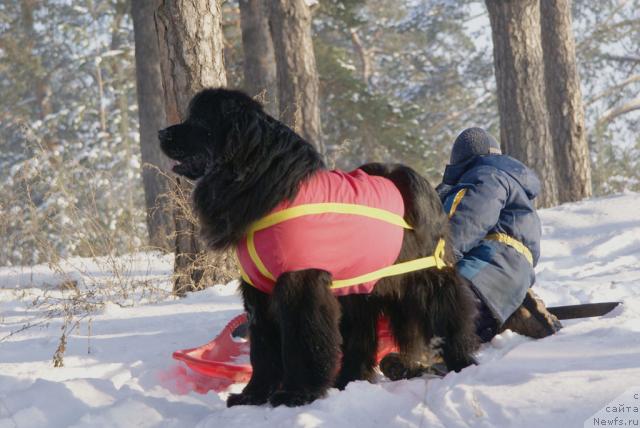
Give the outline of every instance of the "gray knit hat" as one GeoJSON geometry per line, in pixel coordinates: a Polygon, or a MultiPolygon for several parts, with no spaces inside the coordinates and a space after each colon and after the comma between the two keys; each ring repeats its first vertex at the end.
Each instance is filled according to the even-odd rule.
{"type": "Polygon", "coordinates": [[[454,142],[451,154],[450,164],[455,165],[463,162],[474,156],[479,155],[502,154],[499,144],[494,137],[484,130],[480,128],[469,128],[460,133],[454,142]]]}

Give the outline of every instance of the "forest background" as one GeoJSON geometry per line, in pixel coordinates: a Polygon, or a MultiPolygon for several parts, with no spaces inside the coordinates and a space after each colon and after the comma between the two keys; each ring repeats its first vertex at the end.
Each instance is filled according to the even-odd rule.
{"type": "MultiPolygon", "coordinates": [[[[157,242],[149,234],[143,175],[160,167],[147,164],[141,156],[134,28],[131,3],[126,0],[24,0],[0,3],[0,238],[0,266],[51,263],[73,256],[92,257],[151,249],[172,250],[171,234],[157,242]]],[[[319,104],[322,141],[331,164],[347,170],[369,161],[408,163],[436,185],[448,160],[450,145],[458,132],[467,127],[480,125],[500,137],[500,125],[490,19],[484,2],[431,0],[324,0],[310,4],[312,37],[319,84],[319,104]]],[[[575,0],[572,5],[573,30],[583,103],[594,196],[640,189],[640,0],[575,0]]],[[[228,87],[248,89],[240,1],[220,2],[225,73],[228,87]]],[[[276,104],[262,93],[267,109],[276,115],[276,104]]]]}

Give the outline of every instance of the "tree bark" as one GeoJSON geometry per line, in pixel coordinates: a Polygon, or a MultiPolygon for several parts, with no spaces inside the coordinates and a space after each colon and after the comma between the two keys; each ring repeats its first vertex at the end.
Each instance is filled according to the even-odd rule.
{"type": "Polygon", "coordinates": [[[134,28],[136,73],[141,159],[143,164],[142,175],[145,197],[147,227],[149,236],[149,244],[154,247],[170,250],[172,246],[170,239],[174,231],[173,218],[170,210],[166,209],[170,204],[168,198],[170,187],[167,175],[170,169],[168,160],[162,153],[158,144],[157,131],[166,125],[162,81],[158,45],[155,26],[154,13],[161,4],[161,0],[132,0],[132,15],[134,28]]]}
{"type": "Polygon", "coordinates": [[[174,1],[164,0],[156,12],[156,25],[159,43],[160,61],[163,80],[167,121],[171,123],[178,123],[186,118],[188,103],[197,92],[208,87],[217,87],[226,85],[226,76],[223,60],[223,40],[220,7],[216,0],[180,0],[174,1]]]}
{"type": "Polygon", "coordinates": [[[270,28],[274,46],[277,70],[278,94],[280,119],[298,132],[304,139],[313,144],[321,153],[325,153],[322,137],[318,90],[319,85],[311,32],[311,13],[304,0],[270,0],[270,28]]]}
{"type": "MultiPolygon", "coordinates": [[[[155,17],[164,94],[166,119],[169,124],[181,123],[187,116],[189,100],[199,91],[205,88],[222,86],[226,85],[226,77],[223,59],[223,40],[220,7],[216,0],[164,0],[156,10],[155,17]]],[[[215,283],[225,282],[236,274],[235,267],[226,269],[234,260],[226,253],[218,253],[207,256],[203,243],[198,239],[198,224],[190,209],[190,198],[192,191],[192,183],[178,177],[175,192],[177,196],[173,215],[176,229],[175,254],[175,276],[174,291],[178,294],[201,288],[203,279],[210,279],[215,283]]]]}
{"type": "Polygon", "coordinates": [[[554,158],[545,96],[543,55],[541,43],[540,22],[540,12],[538,0],[485,0],[491,21],[495,70],[501,130],[501,142],[503,151],[532,167],[539,176],[542,186],[541,193],[537,200],[538,205],[544,207],[552,206],[558,204],[558,198],[554,158]]]}
{"type": "Polygon", "coordinates": [[[239,0],[243,49],[244,53],[244,88],[251,96],[256,97],[263,103],[265,110],[273,116],[277,116],[277,97],[276,68],[273,45],[269,29],[268,8],[264,0],[239,0]]]}
{"type": "Polygon", "coordinates": [[[584,112],[580,84],[575,55],[575,44],[572,27],[571,12],[571,0],[540,0],[541,16],[541,28],[544,57],[546,92],[547,104],[551,134],[554,148],[555,162],[558,184],[559,203],[581,200],[592,195],[591,167],[584,120],[584,112]]]}

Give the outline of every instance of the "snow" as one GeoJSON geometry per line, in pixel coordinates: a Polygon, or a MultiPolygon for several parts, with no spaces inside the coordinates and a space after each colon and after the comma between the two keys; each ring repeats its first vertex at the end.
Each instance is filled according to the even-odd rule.
{"type": "MultiPolygon", "coordinates": [[[[535,341],[507,331],[482,348],[478,356],[480,364],[439,379],[421,378],[393,383],[380,376],[376,383],[354,382],[344,391],[331,390],[327,397],[301,408],[225,407],[226,393],[201,395],[193,391],[194,385],[186,369],[170,358],[173,351],[207,343],[242,308],[234,283],[212,287],[179,300],[162,294],[154,300],[147,298],[107,304],[87,322],[83,322],[69,334],[63,368],[53,368],[52,361],[64,320],[56,315],[48,323],[25,330],[0,341],[0,427],[103,427],[126,426],[155,427],[263,427],[284,426],[317,427],[577,427],[593,423],[593,417],[611,402],[613,406],[631,406],[631,414],[604,413],[605,417],[624,416],[633,421],[626,426],[639,426],[638,400],[633,398],[640,390],[640,216],[640,194],[627,194],[585,201],[541,211],[543,226],[542,260],[538,267],[537,292],[551,305],[620,300],[625,304],[604,317],[565,321],[565,328],[555,336],[535,341]]],[[[81,287],[110,280],[114,263],[75,258],[57,270],[47,266],[0,268],[0,338],[43,317],[41,309],[31,304],[31,297],[55,290],[55,285],[67,277],[79,281],[81,287]]],[[[172,256],[141,254],[122,259],[117,266],[132,281],[152,281],[159,291],[170,288],[172,256]]],[[[233,385],[232,391],[239,391],[243,385],[233,385]]]]}

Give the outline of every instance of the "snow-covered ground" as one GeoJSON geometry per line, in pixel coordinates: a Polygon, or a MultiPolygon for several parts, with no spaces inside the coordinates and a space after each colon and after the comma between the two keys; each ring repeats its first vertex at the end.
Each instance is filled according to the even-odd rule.
{"type": "MultiPolygon", "coordinates": [[[[640,386],[640,194],[628,194],[566,205],[541,212],[544,227],[543,258],[539,265],[537,291],[549,305],[621,300],[625,303],[605,317],[568,321],[559,335],[536,341],[508,332],[497,337],[480,351],[480,364],[442,378],[391,382],[381,377],[378,383],[355,382],[342,392],[333,389],[327,397],[302,408],[225,407],[226,393],[203,395],[193,392],[181,366],[171,358],[172,351],[206,343],[242,308],[233,284],[214,287],[179,300],[165,297],[155,302],[149,297],[108,305],[88,322],[84,321],[69,335],[62,369],[52,367],[52,355],[58,344],[64,319],[57,317],[0,341],[0,427],[192,427],[283,427],[288,426],[325,427],[572,427],[593,426],[593,415],[612,401],[617,409],[627,406],[627,411],[607,416],[632,418],[628,426],[640,426],[640,386]],[[635,392],[622,399],[616,398],[631,387],[635,392]]],[[[31,268],[0,268],[0,337],[46,317],[41,306],[32,304],[33,298],[60,283],[62,278],[45,265],[31,268]]],[[[149,296],[158,296],[169,287],[172,258],[151,255],[120,263],[118,275],[150,284],[149,296]]],[[[113,279],[110,268],[91,261],[76,260],[62,268],[75,280],[107,281],[113,279]]]]}

